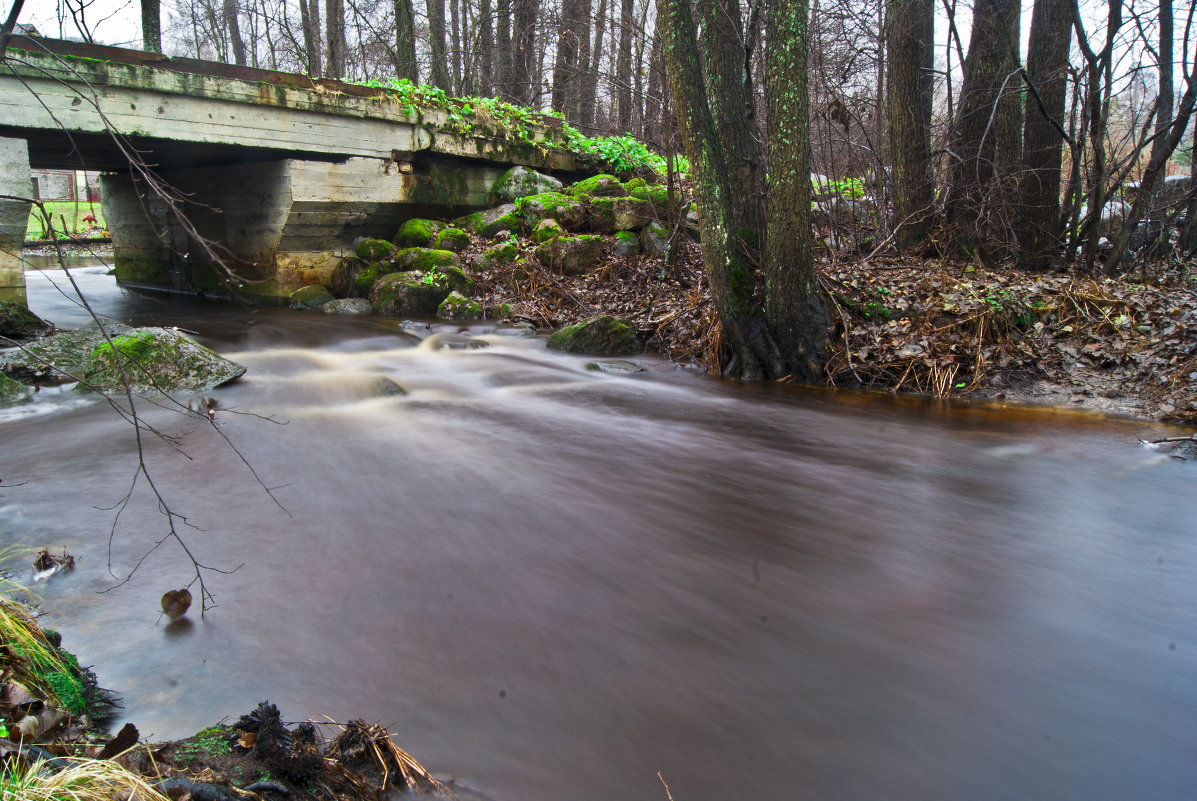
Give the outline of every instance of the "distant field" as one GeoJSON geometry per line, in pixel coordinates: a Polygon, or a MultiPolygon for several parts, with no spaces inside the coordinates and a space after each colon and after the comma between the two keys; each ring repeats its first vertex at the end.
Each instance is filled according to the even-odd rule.
{"type": "MultiPolygon", "coordinates": [[[[65,229],[72,234],[85,231],[89,228],[107,228],[100,202],[90,203],[81,201],[77,204],[72,201],[48,201],[44,204],[53,217],[55,230],[61,232],[64,227],[63,217],[65,217],[65,229]],[[96,218],[96,223],[83,223],[81,218],[90,213],[96,218]]],[[[36,207],[32,207],[30,215],[26,238],[32,240],[42,238],[44,226],[36,207]]]]}

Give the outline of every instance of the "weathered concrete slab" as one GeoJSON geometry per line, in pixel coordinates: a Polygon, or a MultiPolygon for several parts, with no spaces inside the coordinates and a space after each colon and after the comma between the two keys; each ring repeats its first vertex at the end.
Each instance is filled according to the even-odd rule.
{"type": "MultiPolygon", "coordinates": [[[[24,272],[25,265],[20,252],[25,238],[31,204],[27,201],[0,199],[0,300],[22,304],[26,303],[24,272]]],[[[26,142],[21,139],[0,139],[0,194],[18,197],[32,197],[32,186],[26,142]]]]}

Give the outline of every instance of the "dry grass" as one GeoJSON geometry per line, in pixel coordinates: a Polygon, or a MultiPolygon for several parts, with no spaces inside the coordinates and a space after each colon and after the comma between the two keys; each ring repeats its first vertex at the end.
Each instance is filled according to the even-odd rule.
{"type": "Polygon", "coordinates": [[[9,763],[0,776],[0,801],[170,801],[167,797],[153,788],[142,778],[111,761],[63,758],[69,765],[64,769],[53,772],[48,771],[43,762],[22,765],[9,763]]]}

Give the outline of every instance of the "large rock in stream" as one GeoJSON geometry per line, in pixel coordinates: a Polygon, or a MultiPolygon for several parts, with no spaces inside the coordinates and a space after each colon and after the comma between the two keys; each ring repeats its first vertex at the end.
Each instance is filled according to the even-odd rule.
{"type": "Polygon", "coordinates": [[[602,315],[585,319],[573,325],[564,328],[550,335],[546,343],[548,348],[574,353],[601,355],[622,355],[639,353],[644,349],[637,337],[634,329],[625,321],[610,315],[602,315]]]}
{"type": "Polygon", "coordinates": [[[159,328],[140,328],[95,345],[84,378],[85,388],[102,390],[123,389],[127,381],[131,390],[138,392],[204,391],[233,381],[245,373],[245,367],[222,357],[177,330],[159,328]]]}
{"type": "Polygon", "coordinates": [[[46,333],[52,328],[51,324],[43,320],[23,306],[18,304],[0,300],[0,337],[20,342],[28,340],[46,333]]]}

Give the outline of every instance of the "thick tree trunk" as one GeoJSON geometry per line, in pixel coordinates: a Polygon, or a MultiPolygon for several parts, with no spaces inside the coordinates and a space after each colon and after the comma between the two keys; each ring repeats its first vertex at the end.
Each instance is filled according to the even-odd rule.
{"type": "Polygon", "coordinates": [[[1027,64],[1027,79],[1030,85],[1023,136],[1023,171],[1020,178],[1019,227],[1020,264],[1027,269],[1046,270],[1053,265],[1061,246],[1062,226],[1060,200],[1064,121],[1073,7],[1071,0],[1036,0],[1033,9],[1027,64]]]}
{"type": "Polygon", "coordinates": [[[887,111],[894,180],[895,238],[900,249],[916,247],[925,241],[930,231],[933,194],[930,148],[930,71],[925,68],[933,52],[934,0],[889,0],[886,46],[889,64],[887,91],[887,111]]]}
{"type": "Polygon", "coordinates": [[[477,71],[478,91],[481,96],[491,96],[495,94],[496,69],[496,58],[494,36],[494,21],[491,0],[480,0],[480,36],[479,45],[480,51],[479,66],[477,71]]]}
{"type": "Polygon", "coordinates": [[[584,17],[584,10],[588,10],[588,4],[583,0],[563,0],[561,7],[551,101],[551,109],[564,114],[572,121],[576,121],[576,107],[579,94],[579,80],[581,72],[582,39],[589,43],[589,34],[584,17]]]}
{"type": "Polygon", "coordinates": [[[235,65],[246,66],[247,62],[246,50],[241,33],[236,0],[223,0],[222,9],[225,24],[228,30],[230,45],[235,65]]]}
{"type": "MultiPolygon", "coordinates": [[[[1152,144],[1151,158],[1152,162],[1163,157],[1168,132],[1171,127],[1174,107],[1174,33],[1172,0],[1159,0],[1159,81],[1158,100],[1155,124],[1155,138],[1152,144]]],[[[1151,186],[1142,185],[1140,191],[1149,192],[1151,197],[1146,214],[1147,220],[1158,220],[1163,216],[1164,210],[1156,208],[1157,200],[1164,186],[1164,180],[1167,176],[1166,161],[1165,165],[1151,186]]]]}
{"type": "Polygon", "coordinates": [[[326,0],[325,17],[327,46],[328,54],[326,73],[328,77],[339,79],[343,78],[345,74],[346,38],[344,12],[344,0],[326,0]]]}
{"type": "Polygon", "coordinates": [[[597,104],[598,74],[602,58],[607,16],[608,0],[600,0],[598,10],[594,20],[594,41],[582,61],[585,67],[585,71],[580,82],[580,97],[578,107],[578,116],[579,124],[590,129],[594,129],[597,104]]]}
{"type": "Polygon", "coordinates": [[[308,74],[318,78],[321,74],[321,42],[320,35],[319,0],[299,0],[301,15],[301,24],[304,42],[304,50],[307,62],[306,66],[308,74]]]}
{"type": "Polygon", "coordinates": [[[460,4],[459,0],[449,0],[450,17],[449,22],[449,39],[451,47],[449,55],[450,75],[452,86],[450,93],[458,97],[464,95],[463,86],[468,79],[464,72],[466,68],[462,45],[460,4]]]}
{"type": "Polygon", "coordinates": [[[632,87],[631,82],[632,60],[632,39],[635,9],[634,4],[635,0],[621,0],[620,30],[618,50],[615,69],[616,124],[619,132],[627,132],[631,130],[632,118],[632,87]]]}
{"type": "Polygon", "coordinates": [[[162,53],[160,11],[160,0],[141,0],[141,21],[144,51],[162,53]]]}
{"type": "Polygon", "coordinates": [[[539,14],[539,0],[513,0],[514,21],[510,53],[511,51],[510,89],[513,101],[521,105],[530,105],[538,88],[533,86],[533,77],[537,69],[539,54],[536,49],[536,27],[539,14]]]}
{"type": "Polygon", "coordinates": [[[515,94],[512,88],[511,81],[512,60],[513,56],[511,31],[512,27],[512,9],[511,0],[498,0],[496,25],[495,68],[495,84],[498,97],[510,102],[515,100],[515,94]]]}
{"type": "Polygon", "coordinates": [[[1001,232],[994,221],[1000,209],[1001,191],[998,181],[1006,177],[998,167],[1009,163],[1012,140],[1017,138],[1018,120],[1009,118],[1017,110],[1018,84],[1009,79],[1018,67],[1018,23],[1020,6],[1018,0],[986,0],[975,5],[972,30],[958,106],[953,149],[957,159],[953,171],[951,194],[947,205],[949,221],[955,229],[957,247],[968,250],[979,247],[989,251],[996,243],[992,240],[1001,232]]]}
{"type": "Polygon", "coordinates": [[[431,71],[430,80],[433,85],[447,92],[452,90],[451,81],[448,68],[448,57],[446,43],[446,29],[444,0],[427,0],[427,12],[429,24],[430,65],[431,71]]]}
{"type": "Polygon", "coordinates": [[[418,70],[416,57],[414,11],[411,0],[394,0],[393,4],[395,17],[396,32],[396,74],[398,79],[405,79],[414,84],[418,84],[418,70]]]}

